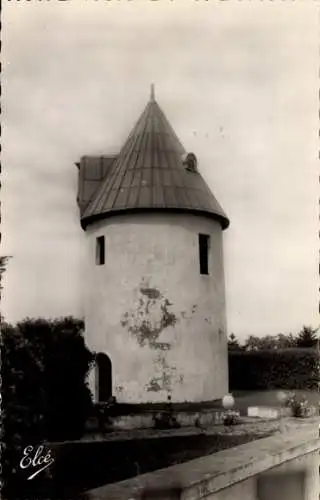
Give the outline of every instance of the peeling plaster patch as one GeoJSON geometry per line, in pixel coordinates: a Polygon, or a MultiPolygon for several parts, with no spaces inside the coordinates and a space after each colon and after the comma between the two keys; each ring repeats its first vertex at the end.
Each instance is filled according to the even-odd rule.
{"type": "Polygon", "coordinates": [[[163,353],[159,353],[156,358],[155,363],[156,367],[156,371],[159,375],[152,378],[149,383],[146,387],[148,392],[158,392],[163,390],[171,393],[173,385],[177,378],[176,373],[176,368],[168,365],[165,355],[163,353]]]}
{"type": "Polygon", "coordinates": [[[179,378],[178,380],[180,384],[183,384],[184,380],[184,376],[185,375],[181,374],[180,373],[179,378]]]}
{"type": "Polygon", "coordinates": [[[176,376],[176,368],[168,365],[165,355],[163,353],[159,353],[156,359],[156,363],[158,366],[158,371],[161,372],[159,376],[152,379],[154,381],[160,386],[160,390],[164,390],[168,392],[172,391],[173,380],[176,376]]]}
{"type": "Polygon", "coordinates": [[[165,329],[169,327],[174,327],[178,320],[175,314],[169,309],[173,304],[166,298],[155,288],[140,286],[140,295],[136,309],[133,313],[126,312],[121,319],[121,325],[127,329],[137,340],[140,346],[144,346],[148,344],[152,349],[167,350],[171,348],[171,343],[157,342],[158,338],[165,329]]]}
{"type": "Polygon", "coordinates": [[[147,387],[147,391],[150,392],[158,392],[162,390],[169,392],[171,391],[172,379],[169,373],[163,372],[161,376],[152,378],[150,381],[149,385],[147,387]]]}

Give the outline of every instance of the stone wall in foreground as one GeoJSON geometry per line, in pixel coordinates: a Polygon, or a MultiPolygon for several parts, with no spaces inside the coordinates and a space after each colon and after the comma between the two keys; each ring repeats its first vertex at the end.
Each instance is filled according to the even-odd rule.
{"type": "Polygon", "coordinates": [[[91,500],[197,500],[203,499],[210,500],[319,500],[320,489],[319,484],[319,459],[320,443],[318,427],[314,424],[299,430],[294,430],[249,443],[189,462],[160,470],[118,483],[101,487],[86,493],[86,499],[91,500]]]}

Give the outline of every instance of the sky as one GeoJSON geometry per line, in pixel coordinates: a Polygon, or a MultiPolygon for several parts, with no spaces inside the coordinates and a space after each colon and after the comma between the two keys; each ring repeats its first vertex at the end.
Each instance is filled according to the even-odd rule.
{"type": "Polygon", "coordinates": [[[82,316],[81,284],[83,260],[82,245],[84,237],[76,204],[77,172],[75,165],[82,155],[97,155],[117,152],[149,99],[150,85],[154,81],[157,100],[187,150],[196,153],[200,171],[231,220],[230,226],[224,233],[224,244],[228,330],[243,340],[246,336],[298,332],[304,324],[318,326],[319,192],[318,176],[319,8],[317,2],[279,2],[199,0],[66,0],[51,2],[6,2],[3,7],[2,144],[2,255],[11,255],[4,281],[2,313],[8,321],[17,321],[27,316],[56,317],[66,315],[82,316]]]}

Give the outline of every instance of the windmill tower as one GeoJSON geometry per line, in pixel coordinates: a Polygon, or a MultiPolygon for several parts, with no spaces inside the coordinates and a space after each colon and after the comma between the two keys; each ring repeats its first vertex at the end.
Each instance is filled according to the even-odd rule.
{"type": "Polygon", "coordinates": [[[90,349],[99,353],[95,376],[91,383],[96,400],[103,401],[113,394],[120,403],[166,402],[169,395],[173,402],[198,402],[209,401],[222,397],[228,390],[228,368],[222,231],[229,225],[229,220],[201,176],[195,154],[186,152],[155,99],[154,90],[152,85],[150,99],[117,157],[83,157],[77,165],[79,170],[78,200],[82,227],[85,231],[87,247],[87,269],[84,300],[85,306],[86,341],[90,349]]]}

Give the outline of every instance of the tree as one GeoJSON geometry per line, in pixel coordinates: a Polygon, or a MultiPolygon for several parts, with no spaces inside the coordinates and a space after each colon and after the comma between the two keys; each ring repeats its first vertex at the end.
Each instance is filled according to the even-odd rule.
{"type": "Polygon", "coordinates": [[[276,341],[275,337],[270,336],[260,337],[252,335],[250,335],[247,339],[245,343],[245,350],[249,351],[254,350],[274,349],[276,341]]]}
{"type": "Polygon", "coordinates": [[[319,339],[317,335],[316,334],[319,328],[315,329],[314,329],[310,326],[303,326],[302,330],[299,333],[297,339],[297,346],[300,347],[315,347],[318,345],[319,339]]]}
{"type": "Polygon", "coordinates": [[[242,350],[242,347],[239,342],[234,333],[231,333],[228,340],[228,350],[242,350]]]}
{"type": "Polygon", "coordinates": [[[291,333],[287,335],[281,333],[277,335],[277,348],[281,349],[286,348],[296,347],[297,345],[297,340],[291,333]]]}
{"type": "Polygon", "coordinates": [[[280,334],[272,336],[273,335],[268,335],[261,337],[251,335],[247,339],[245,343],[245,350],[249,351],[252,350],[268,350],[273,349],[273,350],[286,348],[293,347],[297,346],[296,340],[291,333],[288,335],[280,334]]]}
{"type": "Polygon", "coordinates": [[[8,260],[9,260],[10,256],[0,256],[0,279],[1,289],[2,287],[2,278],[4,273],[6,269],[6,265],[8,260]]]}
{"type": "MultiPolygon", "coordinates": [[[[3,287],[3,276],[6,270],[7,263],[8,261],[11,257],[9,256],[0,256],[0,300],[1,298],[3,287]]],[[[4,319],[3,318],[0,312],[0,320],[4,319]]]]}
{"type": "Polygon", "coordinates": [[[17,466],[23,455],[24,447],[31,445],[37,446],[45,441],[79,439],[83,433],[85,423],[92,409],[91,395],[86,382],[86,376],[93,361],[93,355],[86,347],[82,335],[83,321],[69,317],[52,320],[27,318],[14,326],[6,323],[2,327],[2,360],[1,373],[3,382],[2,387],[2,418],[4,450],[2,457],[2,474],[6,481],[4,488],[7,500],[16,496],[16,488],[25,487],[25,471],[17,466]]]}

